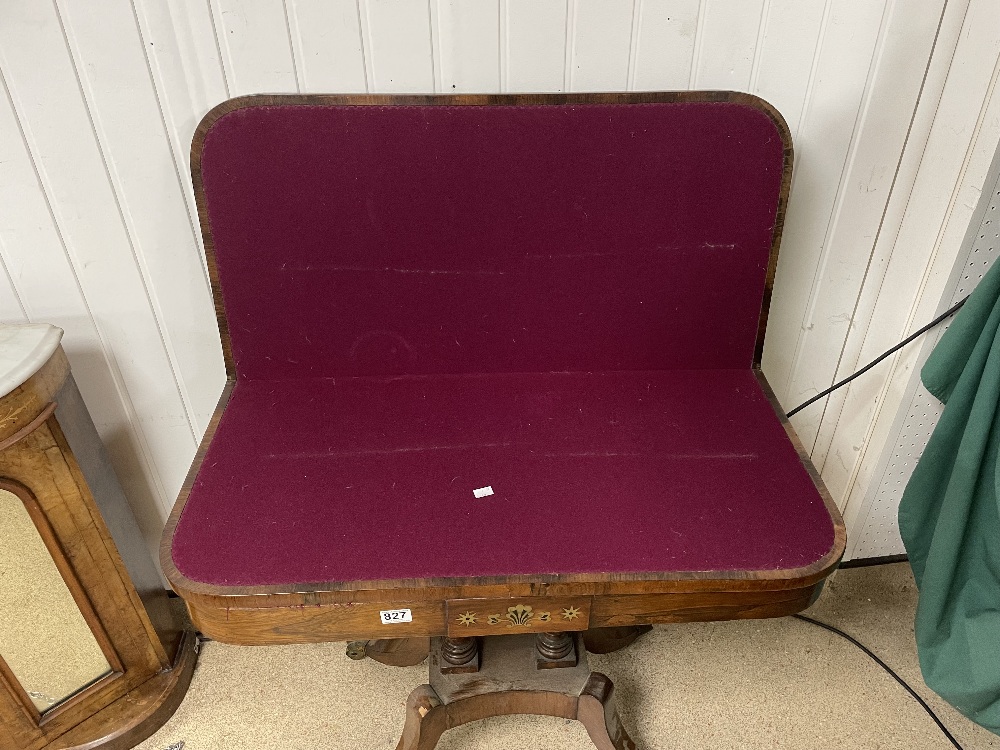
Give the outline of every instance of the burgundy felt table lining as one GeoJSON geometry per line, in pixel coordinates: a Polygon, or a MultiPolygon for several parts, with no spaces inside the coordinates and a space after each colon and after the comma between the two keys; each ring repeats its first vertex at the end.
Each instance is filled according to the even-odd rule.
{"type": "Polygon", "coordinates": [[[219,119],[206,136],[201,165],[219,275],[237,369],[242,377],[266,379],[351,375],[737,368],[751,365],[782,177],[783,143],[776,126],[763,112],[743,104],[685,104],[465,107],[448,106],[258,107],[237,110],[219,119]]]}
{"type": "Polygon", "coordinates": [[[807,565],[825,556],[834,542],[829,513],[750,370],[725,370],[408,377],[391,380],[347,378],[301,381],[249,381],[238,384],[206,457],[173,540],[173,559],[182,573],[195,580],[228,585],[517,574],[781,569],[807,565]],[[472,490],[490,485],[495,495],[476,500],[472,490]]]}
{"type": "Polygon", "coordinates": [[[806,566],[828,554],[834,539],[830,515],[751,370],[781,183],[784,144],[772,120],[755,107],[720,102],[630,105],[468,106],[255,106],[227,113],[208,131],[201,160],[206,203],[238,381],[171,539],[174,564],[187,578],[217,585],[307,584],[328,581],[575,573],[773,570],[806,566]],[[472,490],[489,485],[496,494],[476,500],[472,490]]]}

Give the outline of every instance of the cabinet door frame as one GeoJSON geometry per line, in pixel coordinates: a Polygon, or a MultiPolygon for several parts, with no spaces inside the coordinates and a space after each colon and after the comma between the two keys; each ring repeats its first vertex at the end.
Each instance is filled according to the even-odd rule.
{"type": "Polygon", "coordinates": [[[147,619],[132,589],[115,546],[87,485],[75,467],[75,459],[52,409],[45,409],[30,425],[0,449],[0,488],[13,492],[23,503],[108,662],[110,671],[49,710],[40,713],[6,664],[0,661],[0,718],[6,723],[14,722],[10,746],[6,737],[0,739],[0,750],[33,750],[44,747],[140,685],[161,670],[170,668],[172,663],[148,641],[147,619]]]}
{"type": "Polygon", "coordinates": [[[45,729],[44,735],[60,734],[79,722],[79,712],[74,710],[79,704],[93,700],[101,701],[114,682],[124,676],[125,668],[108,632],[100,618],[45,513],[31,489],[19,481],[0,475],[0,489],[9,492],[21,501],[52,560],[109,665],[109,671],[79,689],[47,710],[40,712],[0,653],[0,679],[8,693],[19,706],[33,727],[39,730],[45,729]]]}

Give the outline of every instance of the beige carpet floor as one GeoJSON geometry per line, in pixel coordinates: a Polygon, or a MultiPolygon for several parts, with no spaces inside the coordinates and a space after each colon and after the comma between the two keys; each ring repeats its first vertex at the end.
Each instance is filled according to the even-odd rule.
{"type": "MultiPolygon", "coordinates": [[[[625,650],[591,658],[591,666],[614,679],[622,718],[640,748],[702,750],[748,749],[946,750],[952,746],[913,699],[863,653],[839,637],[791,617],[774,620],[660,626],[625,650]]],[[[390,668],[368,660],[356,662],[344,657],[344,644],[265,647],[236,647],[210,642],[203,646],[191,688],[174,717],[139,749],[160,750],[183,741],[185,750],[342,750],[394,748],[402,725],[404,703],[411,688],[426,681],[426,667],[390,668]]],[[[867,644],[923,695],[967,750],[1000,749],[1000,738],[973,724],[931,693],[921,681],[911,629],[917,594],[906,563],[838,571],[808,614],[842,628],[867,644]]],[[[575,721],[525,716],[486,720],[445,732],[439,750],[593,750],[585,731],[575,721]]]]}

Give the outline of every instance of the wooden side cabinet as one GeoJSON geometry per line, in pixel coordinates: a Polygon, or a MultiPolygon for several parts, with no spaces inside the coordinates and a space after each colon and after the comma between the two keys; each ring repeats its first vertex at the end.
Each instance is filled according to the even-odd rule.
{"type": "Polygon", "coordinates": [[[131,748],[159,728],[174,711],[187,689],[195,663],[195,634],[184,630],[170,609],[163,586],[72,377],[66,357],[60,345],[62,330],[48,325],[0,326],[0,750],[28,750],[76,748],[131,748]]]}

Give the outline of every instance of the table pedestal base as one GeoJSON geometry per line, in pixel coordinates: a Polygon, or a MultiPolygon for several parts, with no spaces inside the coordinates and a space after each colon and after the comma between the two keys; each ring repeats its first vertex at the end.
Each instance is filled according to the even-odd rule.
{"type": "Polygon", "coordinates": [[[620,723],[613,698],[613,683],[605,675],[590,671],[581,634],[573,636],[577,657],[575,666],[556,668],[539,668],[535,634],[480,638],[480,667],[475,673],[443,673],[442,666],[449,667],[442,656],[443,638],[432,639],[429,664],[429,683],[416,688],[407,699],[405,727],[396,750],[432,750],[445,730],[490,716],[521,714],[545,715],[578,720],[583,724],[598,750],[636,750],[636,746],[620,723]]]}

